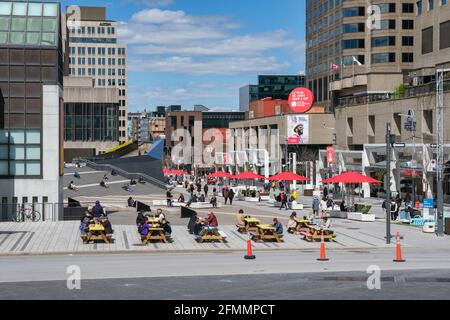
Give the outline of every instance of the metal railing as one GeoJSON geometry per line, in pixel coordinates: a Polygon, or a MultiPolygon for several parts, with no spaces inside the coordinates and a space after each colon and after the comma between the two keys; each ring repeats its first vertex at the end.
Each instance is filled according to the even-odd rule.
{"type": "Polygon", "coordinates": [[[65,205],[66,204],[60,203],[12,203],[14,204],[6,203],[2,203],[0,206],[0,222],[32,222],[55,221],[59,220],[62,217],[65,205]]]}
{"type": "MultiPolygon", "coordinates": [[[[430,82],[430,83],[422,85],[405,88],[405,94],[401,96],[397,96],[393,93],[372,94],[367,96],[356,96],[340,98],[339,101],[338,107],[346,107],[353,106],[362,105],[381,102],[386,101],[392,101],[411,98],[428,95],[432,94],[436,92],[436,82],[430,82]]],[[[446,80],[444,83],[444,91],[450,91],[450,80],[446,80]]]]}
{"type": "Polygon", "coordinates": [[[74,161],[78,161],[83,162],[88,166],[94,170],[101,171],[110,171],[110,172],[114,171],[120,175],[128,179],[133,179],[137,180],[140,176],[147,182],[153,185],[162,189],[166,189],[166,184],[162,181],[142,173],[130,173],[123,170],[115,166],[108,164],[98,164],[87,159],[80,158],[78,159],[74,159],[74,161]]]}

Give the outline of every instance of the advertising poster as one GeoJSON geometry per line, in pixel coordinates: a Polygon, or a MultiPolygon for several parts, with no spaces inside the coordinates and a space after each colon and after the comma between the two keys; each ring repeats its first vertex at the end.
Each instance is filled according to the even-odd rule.
{"type": "Polygon", "coordinates": [[[287,131],[288,144],[291,145],[305,144],[309,144],[309,115],[291,115],[287,117],[287,131]]]}

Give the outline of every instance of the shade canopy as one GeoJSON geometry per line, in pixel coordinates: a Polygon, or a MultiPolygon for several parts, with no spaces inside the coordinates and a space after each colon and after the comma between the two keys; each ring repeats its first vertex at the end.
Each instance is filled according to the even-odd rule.
{"type": "Polygon", "coordinates": [[[175,171],[171,171],[170,174],[175,175],[185,175],[189,174],[185,171],[181,170],[173,170],[175,171]]]}
{"type": "Polygon", "coordinates": [[[335,176],[329,179],[323,180],[322,183],[343,183],[347,184],[356,183],[382,183],[382,182],[361,174],[357,172],[349,172],[339,175],[335,176]]]}
{"type": "Polygon", "coordinates": [[[243,172],[243,173],[233,176],[232,177],[232,178],[237,179],[265,179],[265,177],[257,174],[253,172],[243,172]]]}
{"type": "Polygon", "coordinates": [[[301,176],[291,172],[284,172],[273,176],[268,180],[272,181],[310,181],[311,179],[301,176]]]}
{"type": "Polygon", "coordinates": [[[163,168],[163,174],[166,176],[171,174],[171,170],[168,168],[163,168]]]}
{"type": "Polygon", "coordinates": [[[233,177],[233,175],[229,173],[223,171],[220,171],[213,173],[207,176],[210,178],[229,178],[233,177]]]}

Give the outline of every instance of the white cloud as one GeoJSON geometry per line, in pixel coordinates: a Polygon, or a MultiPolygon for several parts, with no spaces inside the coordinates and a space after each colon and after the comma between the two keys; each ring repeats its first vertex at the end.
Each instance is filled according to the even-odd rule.
{"type": "Polygon", "coordinates": [[[288,48],[292,51],[301,49],[301,45],[295,40],[289,38],[290,34],[283,30],[244,34],[235,32],[242,25],[226,16],[192,16],[183,11],[164,10],[153,8],[135,13],[129,21],[120,23],[119,34],[120,41],[126,42],[130,47],[130,70],[138,72],[159,72],[178,73],[198,75],[232,75],[244,73],[275,72],[287,68],[290,63],[278,61],[273,50],[288,48]]]}

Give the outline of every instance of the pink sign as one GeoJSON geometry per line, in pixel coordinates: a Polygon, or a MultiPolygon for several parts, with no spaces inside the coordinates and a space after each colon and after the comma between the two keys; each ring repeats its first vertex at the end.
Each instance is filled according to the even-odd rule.
{"type": "Polygon", "coordinates": [[[296,88],[290,93],[289,100],[289,105],[292,111],[296,113],[305,113],[309,111],[312,107],[314,103],[314,96],[312,92],[308,89],[306,88],[296,88]]]}

